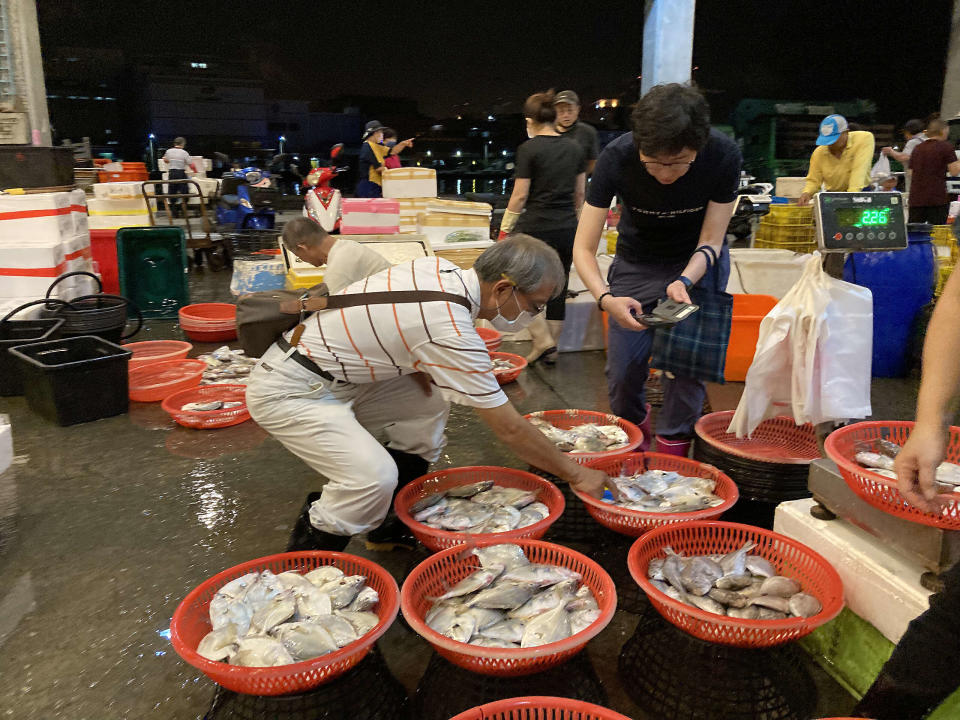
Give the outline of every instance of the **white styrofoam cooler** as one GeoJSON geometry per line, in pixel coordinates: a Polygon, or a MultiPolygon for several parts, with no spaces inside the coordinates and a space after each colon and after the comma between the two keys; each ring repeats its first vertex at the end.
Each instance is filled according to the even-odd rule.
{"type": "Polygon", "coordinates": [[[71,217],[73,221],[74,229],[74,234],[80,234],[88,232],[89,227],[88,223],[86,193],[81,189],[77,188],[69,192],[71,205],[71,217]]]}
{"type": "Polygon", "coordinates": [[[50,284],[67,269],[63,243],[59,239],[55,242],[46,241],[13,243],[0,243],[0,297],[8,297],[43,296],[50,284]]]}
{"type": "Polygon", "coordinates": [[[345,198],[342,202],[341,234],[396,234],[399,229],[400,213],[399,204],[396,200],[377,198],[345,198]]]}
{"type": "Polygon", "coordinates": [[[437,194],[437,182],[436,171],[430,168],[412,167],[385,169],[382,174],[382,190],[384,198],[435,198],[437,194]]]}
{"type": "Polygon", "coordinates": [[[92,187],[95,198],[103,200],[108,199],[123,199],[144,198],[141,189],[142,182],[124,182],[93,183],[92,187]]]}
{"type": "Polygon", "coordinates": [[[450,249],[470,247],[467,243],[490,242],[490,221],[489,216],[447,213],[419,213],[417,223],[417,232],[426,236],[434,249],[441,248],[450,249]]]}
{"type": "Polygon", "coordinates": [[[148,208],[145,200],[142,196],[138,198],[91,198],[88,203],[87,210],[89,216],[128,215],[140,215],[147,214],[148,208]]]}
{"type": "Polygon", "coordinates": [[[127,227],[131,227],[150,226],[150,215],[145,213],[141,215],[116,215],[90,216],[88,220],[90,230],[102,230],[117,229],[127,227]]]}
{"type": "Polygon", "coordinates": [[[809,255],[797,253],[787,250],[757,248],[753,249],[730,249],[731,269],[726,291],[732,294],[760,294],[769,295],[781,299],[799,279],[809,255]]]}
{"type": "Polygon", "coordinates": [[[75,231],[75,223],[72,214],[72,200],[70,192],[57,192],[20,195],[0,195],[0,243],[11,240],[18,242],[25,240],[53,243],[60,243],[62,238],[72,236],[75,231]]]}

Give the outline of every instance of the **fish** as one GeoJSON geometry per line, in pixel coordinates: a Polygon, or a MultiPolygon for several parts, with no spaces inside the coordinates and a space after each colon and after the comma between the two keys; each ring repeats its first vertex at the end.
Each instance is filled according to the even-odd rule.
{"type": "Polygon", "coordinates": [[[468,498],[481,492],[488,490],[494,486],[494,480],[486,480],[467,485],[457,486],[449,489],[445,492],[448,497],[461,498],[468,498]]]}
{"type": "Polygon", "coordinates": [[[445,634],[446,630],[453,625],[456,619],[463,607],[460,601],[447,601],[436,603],[427,612],[425,616],[425,623],[431,629],[440,634],[445,634]]]}
{"type": "Polygon", "coordinates": [[[503,573],[504,567],[501,565],[491,564],[481,569],[476,571],[462,580],[455,586],[434,600],[440,601],[463,596],[476,592],[488,586],[503,573]]]}
{"type": "Polygon", "coordinates": [[[304,620],[308,618],[332,613],[333,609],[332,601],[330,595],[323,591],[324,590],[309,583],[310,589],[304,588],[301,593],[294,589],[291,591],[295,594],[296,608],[296,620],[304,620]]]}
{"type": "Polygon", "coordinates": [[[471,553],[479,559],[482,567],[487,567],[491,565],[498,565],[508,571],[520,566],[528,565],[529,561],[521,547],[515,544],[504,543],[495,545],[473,548],[471,553]]]}
{"type": "Polygon", "coordinates": [[[570,616],[563,605],[558,605],[557,607],[534,618],[527,624],[520,644],[522,648],[539,646],[544,645],[564,639],[572,634],[570,616]]]}
{"type": "Polygon", "coordinates": [[[761,595],[773,595],[781,597],[788,598],[800,592],[801,588],[800,583],[793,579],[781,576],[775,576],[765,579],[760,588],[761,595]]]}
{"type": "Polygon", "coordinates": [[[513,582],[504,582],[480,591],[465,603],[469,607],[492,609],[514,610],[522,606],[530,600],[533,594],[533,587],[528,584],[513,582]]]}
{"type": "Polygon", "coordinates": [[[320,588],[323,593],[329,595],[333,609],[342,609],[348,606],[356,597],[367,579],[361,575],[353,575],[351,576],[344,576],[336,580],[331,581],[320,588]]]}
{"type": "Polygon", "coordinates": [[[706,595],[702,596],[692,594],[687,596],[688,602],[696,607],[705,611],[720,615],[725,615],[726,611],[720,603],[706,595]]]}
{"type": "Polygon", "coordinates": [[[573,600],[567,603],[567,609],[575,612],[580,611],[597,609],[598,605],[596,599],[588,586],[584,585],[575,593],[573,600]]]}
{"type": "Polygon", "coordinates": [[[558,566],[539,564],[528,564],[510,569],[503,574],[503,580],[530,584],[541,588],[556,584],[565,580],[581,580],[580,574],[567,568],[558,566]]]}
{"type": "Polygon", "coordinates": [[[775,568],[769,561],[762,557],[757,555],[747,555],[745,562],[745,567],[752,575],[767,578],[777,575],[775,568]]]}
{"type": "Polygon", "coordinates": [[[522,605],[508,612],[508,618],[528,620],[542,613],[553,609],[559,605],[563,606],[565,610],[568,603],[575,598],[576,580],[565,580],[544,591],[532,596],[529,600],[522,605]]]}
{"type": "Polygon", "coordinates": [[[209,401],[207,402],[197,402],[187,403],[181,406],[181,411],[188,412],[202,412],[218,410],[222,408],[224,404],[220,401],[209,401]]]}
{"type": "Polygon", "coordinates": [[[679,594],[679,599],[685,602],[686,596],[686,590],[682,578],[682,574],[684,567],[684,562],[682,558],[671,549],[668,545],[663,548],[667,554],[662,566],[662,574],[665,579],[679,594]]]}
{"type": "Polygon", "coordinates": [[[336,610],[334,614],[347,620],[354,628],[358,636],[362,636],[368,633],[379,623],[380,619],[376,613],[365,611],[336,610]]]}
{"type": "Polygon", "coordinates": [[[476,631],[479,632],[488,627],[504,620],[505,616],[503,610],[483,608],[472,606],[461,614],[468,614],[476,621],[476,631]]]}
{"type": "Polygon", "coordinates": [[[423,498],[410,506],[409,510],[415,521],[443,530],[473,534],[488,534],[506,532],[531,525],[549,516],[550,510],[545,504],[537,502],[538,495],[536,491],[498,485],[491,480],[460,486],[455,486],[423,498]]]}
{"type": "Polygon", "coordinates": [[[788,606],[791,614],[798,617],[811,617],[819,613],[822,609],[822,604],[814,596],[801,592],[792,596],[789,600],[788,606]]]}
{"type": "Polygon", "coordinates": [[[486,638],[500,640],[513,643],[519,643],[522,639],[525,627],[525,623],[521,621],[512,619],[506,619],[480,630],[479,635],[486,638]]]}
{"type": "Polygon", "coordinates": [[[738,592],[716,588],[712,588],[707,594],[710,598],[729,608],[741,608],[746,607],[748,603],[748,599],[738,592]]]}
{"type": "Polygon", "coordinates": [[[518,527],[527,527],[545,519],[550,516],[550,510],[546,505],[540,502],[533,502],[522,509],[520,513],[520,520],[518,527]]]}
{"type": "Polygon", "coordinates": [[[571,633],[575,634],[584,630],[598,620],[601,614],[600,609],[586,609],[573,612],[570,616],[570,625],[571,633]]]}
{"type": "Polygon", "coordinates": [[[694,557],[686,563],[681,574],[681,581],[686,591],[696,596],[705,596],[717,581],[724,576],[723,570],[717,562],[705,557],[694,557]]]}
{"type": "Polygon", "coordinates": [[[771,595],[761,595],[750,599],[749,604],[778,611],[784,613],[789,612],[789,601],[786,597],[771,595]]]}
{"type": "Polygon", "coordinates": [[[780,620],[785,619],[788,617],[786,613],[765,607],[759,607],[758,619],[763,620],[780,620]]]}
{"type": "Polygon", "coordinates": [[[336,567],[331,565],[322,566],[305,574],[304,577],[316,586],[321,586],[338,579],[344,577],[343,571],[336,567]]]}
{"type": "Polygon", "coordinates": [[[585,423],[565,430],[558,428],[540,417],[534,417],[529,421],[562,451],[574,453],[581,452],[602,452],[623,447],[629,444],[629,437],[625,431],[617,425],[600,425],[593,423],[585,423]]]}
{"type": "Polygon", "coordinates": [[[498,639],[489,638],[482,635],[478,635],[471,639],[470,644],[472,644],[483,647],[498,648],[520,648],[519,644],[514,642],[510,642],[498,639]]]}
{"type": "Polygon", "coordinates": [[[664,558],[654,558],[649,561],[647,575],[650,580],[664,580],[663,573],[664,558]]]}
{"type": "Polygon", "coordinates": [[[293,663],[295,660],[280,640],[269,636],[258,635],[239,639],[236,651],[230,655],[228,660],[230,664],[248,667],[274,667],[293,663]]]}
{"type": "Polygon", "coordinates": [[[619,492],[619,499],[609,499],[604,501],[632,510],[656,513],[677,513],[692,512],[722,504],[723,500],[714,493],[716,482],[709,478],[691,477],[683,476],[673,471],[648,470],[643,472],[611,478],[610,482],[619,492]]]}
{"type": "Polygon", "coordinates": [[[275,629],[274,634],[294,661],[299,662],[321,656],[337,650],[338,646],[335,640],[323,626],[307,622],[294,622],[280,625],[275,629]]]}
{"type": "Polygon", "coordinates": [[[249,629],[253,612],[244,602],[242,598],[233,598],[218,592],[211,601],[209,615],[213,631],[226,629],[232,626],[239,637],[245,635],[249,629]]]}
{"type": "Polygon", "coordinates": [[[411,509],[411,513],[417,522],[425,523],[432,518],[438,517],[446,513],[448,507],[448,503],[445,498],[441,497],[437,502],[429,505],[427,507],[415,512],[411,509]]]}
{"type": "Polygon", "coordinates": [[[504,505],[497,508],[484,527],[484,532],[505,532],[517,528],[521,520],[521,512],[515,508],[509,505],[504,505]]]}
{"type": "Polygon", "coordinates": [[[215,661],[224,660],[236,651],[237,647],[238,637],[236,626],[231,623],[219,630],[213,630],[201,640],[197,648],[197,653],[208,660],[215,661]]]}
{"type": "Polygon", "coordinates": [[[349,620],[339,615],[330,614],[328,615],[318,616],[311,619],[313,623],[325,629],[331,636],[334,640],[338,648],[343,647],[359,638],[356,630],[349,620]]]}
{"type": "Polygon", "coordinates": [[[477,526],[481,526],[489,520],[493,515],[495,511],[490,507],[477,505],[472,508],[462,510],[455,512],[449,512],[439,517],[438,522],[439,526],[450,531],[463,531],[477,526]]]}
{"type": "Polygon", "coordinates": [[[261,606],[252,616],[250,626],[250,633],[258,635],[266,634],[276,626],[291,618],[296,611],[297,603],[292,590],[286,590],[272,598],[261,606]]]}
{"type": "Polygon", "coordinates": [[[759,619],[760,607],[749,605],[742,608],[729,607],[727,611],[727,616],[741,619],[759,619]]]}
{"type": "Polygon", "coordinates": [[[237,401],[224,401],[222,404],[222,409],[234,409],[243,406],[245,402],[237,401]]]}
{"type": "Polygon", "coordinates": [[[276,575],[278,581],[284,589],[290,590],[294,590],[295,595],[301,593],[310,591],[316,587],[302,574],[292,571],[287,571],[276,575]]]}
{"type": "Polygon", "coordinates": [[[409,511],[413,516],[435,505],[444,499],[446,496],[446,492],[437,492],[420,499],[410,506],[409,511]]]}
{"type": "Polygon", "coordinates": [[[877,468],[894,471],[894,462],[892,458],[887,456],[872,452],[859,452],[855,454],[854,459],[861,465],[867,468],[877,468]]]}
{"type": "Polygon", "coordinates": [[[346,608],[346,610],[356,612],[362,612],[370,610],[379,603],[379,594],[371,587],[367,586],[362,588],[353,600],[346,608]]]}
{"type": "Polygon", "coordinates": [[[476,618],[471,615],[466,613],[456,614],[451,623],[442,634],[458,642],[468,643],[473,636],[476,629],[477,623],[476,618]]]}
{"type": "Polygon", "coordinates": [[[716,588],[727,590],[739,590],[743,588],[748,587],[753,583],[753,576],[748,573],[744,573],[740,575],[726,575],[720,578],[716,583],[716,588]]]}
{"type": "Polygon", "coordinates": [[[746,556],[747,552],[755,547],[755,543],[747,542],[739,549],[723,556],[718,562],[723,571],[723,576],[732,575],[743,575],[746,569],[746,556]]]}

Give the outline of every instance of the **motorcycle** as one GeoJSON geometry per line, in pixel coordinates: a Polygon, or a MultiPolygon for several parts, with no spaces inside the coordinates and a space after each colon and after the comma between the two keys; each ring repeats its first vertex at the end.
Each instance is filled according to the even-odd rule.
{"type": "Polygon", "coordinates": [[[272,187],[271,174],[254,167],[249,167],[244,169],[224,174],[221,183],[220,195],[216,208],[216,218],[219,228],[230,227],[234,229],[254,229],[258,230],[273,229],[275,225],[275,212],[269,199],[263,191],[272,187]]]}
{"type": "Polygon", "coordinates": [[[343,151],[343,144],[337,144],[332,149],[330,155],[331,165],[313,169],[307,176],[302,185],[306,188],[303,215],[311,219],[329,233],[340,232],[342,197],[338,189],[331,187],[331,182],[340,173],[346,171],[346,167],[335,167],[333,163],[343,151]]]}

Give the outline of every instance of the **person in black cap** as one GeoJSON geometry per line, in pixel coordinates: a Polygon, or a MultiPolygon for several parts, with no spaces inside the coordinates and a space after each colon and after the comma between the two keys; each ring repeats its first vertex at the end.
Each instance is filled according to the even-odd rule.
{"type": "Polygon", "coordinates": [[[586,159],[586,174],[591,175],[599,152],[597,133],[592,126],[579,121],[580,102],[577,94],[571,90],[565,90],[560,92],[555,96],[554,103],[556,114],[556,121],[555,125],[558,132],[577,141],[583,148],[586,159]]]}
{"type": "Polygon", "coordinates": [[[384,162],[389,156],[396,155],[406,148],[413,145],[413,138],[396,143],[393,147],[389,147],[383,144],[383,133],[386,128],[379,121],[373,120],[366,124],[363,136],[364,143],[361,148],[358,161],[359,179],[355,192],[356,197],[371,198],[377,198],[382,197],[382,172],[385,167],[384,162]]]}

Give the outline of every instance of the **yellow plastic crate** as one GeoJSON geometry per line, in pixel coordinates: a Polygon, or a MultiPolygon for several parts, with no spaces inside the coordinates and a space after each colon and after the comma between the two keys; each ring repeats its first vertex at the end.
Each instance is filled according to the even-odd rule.
{"type": "Polygon", "coordinates": [[[761,224],[780,225],[813,225],[813,205],[800,206],[793,204],[771,204],[769,213],[761,218],[761,224]]]}
{"type": "Polygon", "coordinates": [[[940,297],[947,282],[955,267],[955,265],[951,263],[938,263],[938,274],[935,292],[935,297],[940,297]]]}
{"type": "Polygon", "coordinates": [[[614,227],[605,231],[604,235],[606,250],[606,254],[611,255],[616,255],[616,248],[618,237],[618,232],[614,227]]]}
{"type": "Polygon", "coordinates": [[[470,269],[476,260],[485,248],[465,248],[463,249],[435,249],[434,254],[439,257],[449,260],[463,269],[470,269]]]}
{"type": "MultiPolygon", "coordinates": [[[[960,250],[951,225],[938,225],[933,227],[931,234],[931,239],[934,245],[941,248],[949,248],[951,265],[955,265],[960,259],[960,250]]],[[[942,257],[944,253],[938,252],[938,258],[942,257]]]]}

